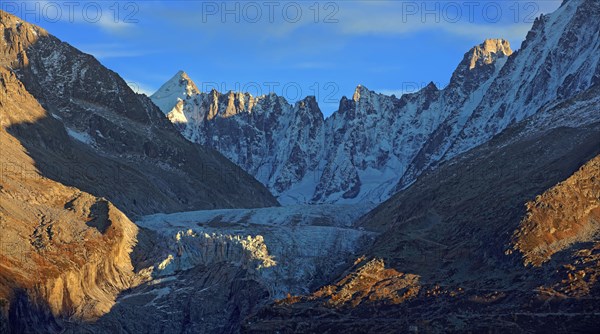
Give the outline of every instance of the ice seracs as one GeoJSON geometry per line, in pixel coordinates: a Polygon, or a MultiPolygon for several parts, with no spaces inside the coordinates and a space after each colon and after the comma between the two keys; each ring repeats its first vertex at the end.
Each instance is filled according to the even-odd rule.
{"type": "Polygon", "coordinates": [[[153,243],[162,247],[158,252],[161,256],[156,258],[149,269],[153,277],[164,277],[199,266],[208,266],[223,263],[227,263],[242,267],[249,271],[255,279],[268,286],[272,298],[282,298],[288,293],[307,293],[312,284],[319,284],[323,274],[332,272],[352,254],[377,234],[354,227],[353,223],[371,207],[363,205],[309,205],[305,206],[277,207],[254,209],[215,210],[149,215],[141,218],[136,224],[155,233],[157,240],[153,243]]]}

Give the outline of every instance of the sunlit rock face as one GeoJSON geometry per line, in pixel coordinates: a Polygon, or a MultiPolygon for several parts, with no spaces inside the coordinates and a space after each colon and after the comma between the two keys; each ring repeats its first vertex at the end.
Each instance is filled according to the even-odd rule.
{"type": "Polygon", "coordinates": [[[479,67],[483,65],[487,65],[491,64],[496,61],[498,57],[503,57],[512,55],[513,52],[508,41],[500,39],[487,39],[480,45],[475,47],[469,52],[471,56],[470,57],[469,70],[473,70],[474,68],[479,67]]]}
{"type": "MultiPolygon", "coordinates": [[[[137,226],[124,214],[109,201],[72,187],[66,186],[44,176],[24,143],[14,137],[13,127],[23,123],[35,123],[48,117],[47,112],[27,90],[14,73],[0,66],[0,95],[10,98],[0,100],[0,137],[2,176],[0,180],[0,333],[18,332],[39,333],[57,332],[61,329],[60,318],[70,317],[85,320],[92,320],[108,312],[114,304],[119,292],[135,285],[135,276],[129,255],[136,242],[137,226]]],[[[57,129],[56,137],[68,143],[69,137],[65,130],[57,129]]]]}
{"type": "Polygon", "coordinates": [[[570,247],[577,243],[594,242],[600,230],[600,157],[599,155],[583,166],[569,178],[553,187],[526,204],[527,210],[527,215],[521,222],[520,227],[514,233],[514,249],[522,254],[525,265],[540,266],[551,259],[552,255],[570,247]]]}

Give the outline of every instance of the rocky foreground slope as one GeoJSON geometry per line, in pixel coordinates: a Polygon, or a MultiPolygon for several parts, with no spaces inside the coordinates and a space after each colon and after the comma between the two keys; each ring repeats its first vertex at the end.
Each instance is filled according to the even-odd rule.
{"type": "Polygon", "coordinates": [[[137,241],[138,228],[126,215],[208,208],[259,207],[278,204],[266,188],[218,153],[185,140],[146,96],[134,94],[121,78],[89,56],[58,40],[40,28],[0,11],[0,194],[0,333],[50,333],[62,331],[64,320],[91,321],[106,313],[112,308],[119,293],[146,280],[145,276],[136,275],[130,254],[137,241]]]}
{"type": "Polygon", "coordinates": [[[598,1],[565,1],[555,13],[538,17],[520,49],[514,53],[506,40],[490,39],[468,51],[454,72],[447,86],[440,88],[431,83],[418,92],[397,97],[379,94],[359,85],[351,98],[341,98],[339,109],[328,118],[324,118],[314,97],[308,97],[292,105],[274,94],[254,97],[246,93],[200,92],[188,76],[181,72],[160,88],[151,98],[188,139],[215,148],[267,186],[283,203],[354,203],[366,201],[380,203],[409,185],[425,171],[487,141],[510,125],[545,109],[550,108],[600,82],[600,55],[598,1]]]}
{"type": "Polygon", "coordinates": [[[8,98],[1,101],[0,158],[2,169],[0,188],[0,332],[5,333],[35,332],[40,333],[57,332],[61,327],[55,318],[94,319],[110,310],[118,293],[135,283],[133,268],[129,254],[135,244],[138,228],[123,213],[107,200],[59,183],[40,172],[26,147],[5,129],[16,120],[34,123],[48,115],[34,97],[30,95],[13,73],[2,67],[0,71],[0,89],[8,98]]]}

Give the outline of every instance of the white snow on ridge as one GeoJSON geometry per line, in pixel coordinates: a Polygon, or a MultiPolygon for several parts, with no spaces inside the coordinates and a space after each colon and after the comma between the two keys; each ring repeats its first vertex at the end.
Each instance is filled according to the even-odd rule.
{"type": "Polygon", "coordinates": [[[88,145],[93,146],[96,144],[95,140],[88,134],[84,132],[79,132],[74,130],[67,127],[65,127],[69,136],[74,139],[78,141],[88,145]]]}
{"type": "MultiPolygon", "coordinates": [[[[539,17],[518,53],[513,54],[507,41],[502,39],[490,39],[468,51],[445,88],[440,90],[433,83],[416,93],[405,94],[398,98],[378,94],[359,84],[351,100],[343,97],[338,111],[325,120],[314,98],[306,98],[293,105],[275,95],[256,98],[244,93],[195,93],[195,84],[181,71],[151,97],[188,140],[214,148],[264,184],[284,205],[314,203],[352,204],[365,202],[381,203],[396,192],[412,184],[422,172],[486,142],[510,126],[540,112],[551,109],[598,82],[600,63],[600,15],[594,1],[571,0],[564,2],[556,12],[539,17]]],[[[587,121],[579,116],[562,114],[574,126],[587,121]]],[[[598,120],[598,115],[589,114],[592,118],[598,120]]]]}

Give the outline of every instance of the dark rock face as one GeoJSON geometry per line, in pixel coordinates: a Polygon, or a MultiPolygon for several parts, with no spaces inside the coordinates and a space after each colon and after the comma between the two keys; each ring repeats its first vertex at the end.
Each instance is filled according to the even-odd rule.
{"type": "Polygon", "coordinates": [[[143,284],[129,291],[128,297],[123,299],[108,313],[92,324],[67,326],[65,333],[79,333],[84,329],[90,333],[123,332],[150,333],[238,333],[244,318],[256,309],[259,301],[265,300],[268,296],[268,290],[258,282],[248,278],[249,274],[242,269],[233,265],[223,263],[205,267],[199,266],[173,276],[163,283],[143,284]],[[152,315],[152,319],[148,319],[148,315],[152,315]]]}

